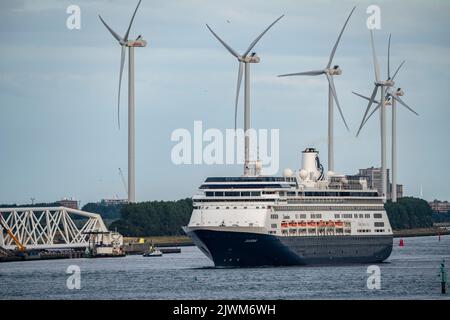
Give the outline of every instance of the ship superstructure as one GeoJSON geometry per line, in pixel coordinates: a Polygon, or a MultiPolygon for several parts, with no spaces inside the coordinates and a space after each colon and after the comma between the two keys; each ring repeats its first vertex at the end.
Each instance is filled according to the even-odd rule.
{"type": "Polygon", "coordinates": [[[376,190],[367,188],[367,182],[363,179],[354,180],[347,176],[330,174],[325,177],[316,149],[308,148],[302,152],[302,168],[296,172],[286,169],[282,177],[260,176],[258,163],[254,167],[254,174],[238,177],[208,177],[200,187],[199,193],[193,197],[194,208],[189,224],[183,229],[194,241],[197,246],[218,266],[253,266],[274,265],[359,263],[372,263],[384,261],[392,251],[392,230],[384,206],[383,199],[376,190]]]}

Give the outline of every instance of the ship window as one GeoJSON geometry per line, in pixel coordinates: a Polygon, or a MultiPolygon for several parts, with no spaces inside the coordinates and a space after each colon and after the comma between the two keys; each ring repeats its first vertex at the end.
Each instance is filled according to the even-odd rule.
{"type": "Polygon", "coordinates": [[[206,195],[207,197],[214,196],[214,192],[206,192],[206,195]]]}
{"type": "Polygon", "coordinates": [[[271,228],[277,228],[277,224],[271,224],[271,228]]]}
{"type": "Polygon", "coordinates": [[[251,192],[251,196],[259,196],[262,194],[259,192],[251,192]]]}
{"type": "Polygon", "coordinates": [[[365,214],[365,218],[368,218],[366,219],[370,218],[370,214],[365,214]]]}
{"type": "Polygon", "coordinates": [[[237,209],[237,207],[233,207],[233,209],[237,209]]]}
{"type": "Polygon", "coordinates": [[[376,227],[384,227],[384,222],[375,222],[374,225],[376,227]]]}
{"type": "Polygon", "coordinates": [[[225,194],[222,192],[215,192],[215,196],[217,197],[218,196],[222,196],[225,194]]]}
{"type": "Polygon", "coordinates": [[[378,213],[376,213],[373,215],[374,217],[375,218],[381,219],[382,218],[382,214],[378,213]]]}
{"type": "Polygon", "coordinates": [[[216,207],[216,209],[220,209],[220,207],[216,207]]]}
{"type": "Polygon", "coordinates": [[[339,219],[340,218],[340,214],[334,214],[334,218],[339,219]]]}
{"type": "Polygon", "coordinates": [[[240,193],[239,192],[225,192],[225,196],[232,196],[230,197],[238,196],[236,197],[240,196],[240,193]]]}
{"type": "Polygon", "coordinates": [[[243,196],[247,197],[250,196],[251,193],[249,192],[241,192],[241,196],[245,197],[243,196]]]}

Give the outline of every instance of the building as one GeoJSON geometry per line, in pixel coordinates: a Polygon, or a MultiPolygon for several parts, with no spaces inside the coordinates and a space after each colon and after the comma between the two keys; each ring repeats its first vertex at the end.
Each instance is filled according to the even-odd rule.
{"type": "Polygon", "coordinates": [[[59,205],[64,207],[78,210],[79,206],[78,200],[72,199],[65,199],[58,201],[59,205]]]}
{"type": "Polygon", "coordinates": [[[113,199],[102,199],[100,203],[103,205],[107,206],[111,205],[112,206],[119,205],[128,204],[128,199],[121,199],[115,198],[113,199]]]}
{"type": "Polygon", "coordinates": [[[439,213],[445,213],[450,212],[450,203],[447,201],[440,201],[435,199],[434,201],[428,203],[433,211],[439,213]]]}
{"type": "MultiPolygon", "coordinates": [[[[370,167],[372,168],[359,169],[359,173],[351,177],[365,178],[367,181],[367,187],[378,190],[380,195],[382,190],[381,173],[381,168],[370,167]]],[[[387,169],[387,200],[391,199],[392,184],[390,181],[390,171],[391,170],[387,169]]],[[[403,198],[403,185],[397,183],[397,198],[403,198]]]]}

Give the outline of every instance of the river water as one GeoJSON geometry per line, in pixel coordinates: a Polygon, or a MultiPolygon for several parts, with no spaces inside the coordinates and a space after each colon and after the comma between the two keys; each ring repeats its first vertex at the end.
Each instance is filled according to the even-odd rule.
{"type": "Polygon", "coordinates": [[[309,267],[300,266],[292,267],[236,268],[230,269],[214,268],[212,262],[195,247],[182,247],[182,254],[168,254],[161,257],[146,258],[141,256],[129,256],[121,258],[81,259],[14,262],[0,264],[0,299],[450,299],[450,293],[442,297],[440,290],[439,265],[442,259],[446,260],[447,271],[450,271],[450,236],[442,236],[440,243],[437,237],[404,238],[405,247],[398,247],[399,239],[394,239],[394,247],[391,257],[385,262],[380,264],[380,289],[367,289],[368,265],[309,267]],[[70,275],[65,272],[71,264],[80,267],[80,289],[68,289],[67,280],[70,275]]]}

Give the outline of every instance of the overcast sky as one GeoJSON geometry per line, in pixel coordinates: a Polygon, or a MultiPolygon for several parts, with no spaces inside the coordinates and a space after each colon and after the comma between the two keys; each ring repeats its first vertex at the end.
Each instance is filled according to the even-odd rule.
{"type": "MultiPolygon", "coordinates": [[[[241,175],[242,166],[173,165],[170,155],[174,143],[169,139],[173,130],[183,128],[193,131],[194,120],[202,120],[205,128],[232,128],[234,124],[234,102],[237,62],[206,29],[205,23],[209,24],[237,51],[242,52],[265,27],[281,14],[286,16],[267,33],[255,48],[262,62],[252,66],[252,122],[255,128],[280,128],[280,174],[285,167],[299,169],[301,149],[312,146],[319,149],[322,160],[326,165],[327,111],[327,86],[325,78],[276,78],[277,74],[324,68],[338,32],[354,4],[357,8],[342,39],[334,60],[344,71],[335,81],[339,98],[352,132],[348,134],[336,112],[335,124],[335,171],[352,175],[360,168],[379,165],[379,120],[374,116],[357,139],[355,135],[366,105],[352,90],[370,95],[374,78],[365,9],[374,3],[381,7],[381,28],[375,35],[383,77],[386,76],[386,51],[388,35],[392,32],[392,65],[397,66],[404,58],[407,62],[395,81],[405,90],[405,99],[421,116],[415,116],[399,105],[398,120],[398,182],[404,184],[404,194],[418,196],[422,184],[424,199],[450,199],[450,122],[449,98],[450,72],[449,1],[398,0],[394,1],[300,1],[296,0],[260,1],[143,0],[131,32],[133,38],[142,33],[149,47],[136,49],[136,188],[138,201],[189,198],[208,175],[241,175]]],[[[43,1],[21,0],[2,0],[0,7],[0,203],[25,203],[33,197],[39,202],[59,200],[64,197],[75,197],[84,203],[114,196],[126,197],[118,169],[127,172],[126,81],[124,76],[121,115],[123,126],[118,131],[116,109],[120,48],[98,19],[99,12],[119,34],[124,34],[136,1],[100,0],[43,1]],[[81,7],[81,30],[70,30],[66,28],[67,8],[71,3],[81,7]]]]}

